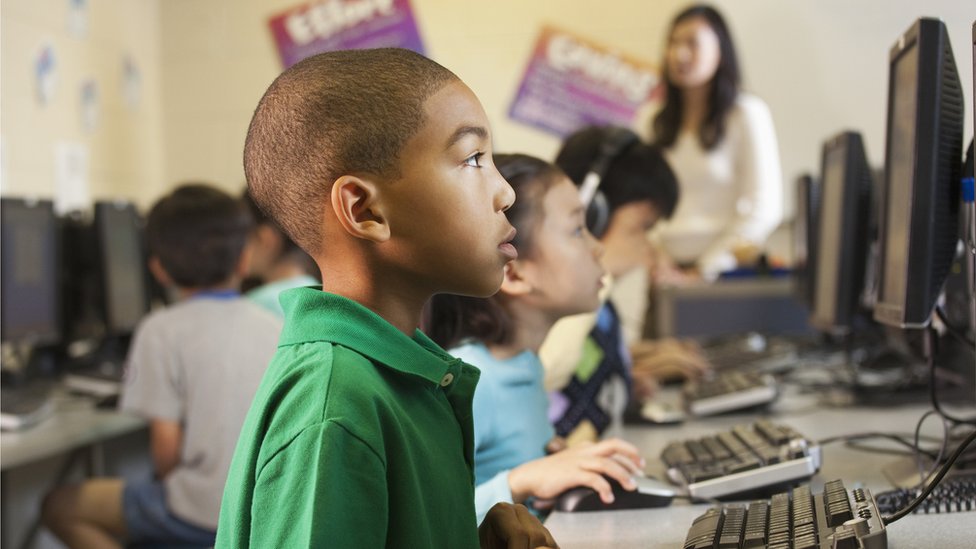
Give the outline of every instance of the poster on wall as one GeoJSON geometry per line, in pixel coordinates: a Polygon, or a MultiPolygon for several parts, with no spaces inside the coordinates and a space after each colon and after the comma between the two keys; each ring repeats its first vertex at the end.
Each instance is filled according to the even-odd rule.
{"type": "Polygon", "coordinates": [[[283,65],[286,68],[311,55],[327,51],[383,47],[401,47],[425,54],[424,49],[409,0],[325,0],[294,7],[269,19],[269,25],[283,65]]]}
{"type": "Polygon", "coordinates": [[[655,65],[598,44],[581,36],[551,27],[543,27],[534,48],[517,93],[509,109],[509,118],[563,137],[586,125],[621,125],[629,127],[640,106],[664,91],[655,65]]]}
{"type": "Polygon", "coordinates": [[[34,60],[34,78],[35,96],[40,105],[45,106],[49,104],[52,100],[56,90],[58,81],[58,67],[56,55],[53,46],[45,42],[41,47],[34,60]]]}

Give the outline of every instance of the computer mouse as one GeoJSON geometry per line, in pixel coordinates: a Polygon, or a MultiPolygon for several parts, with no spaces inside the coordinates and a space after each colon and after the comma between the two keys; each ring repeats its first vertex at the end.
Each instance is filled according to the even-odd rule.
{"type": "Polygon", "coordinates": [[[613,503],[607,504],[602,501],[596,491],[588,487],[579,487],[568,490],[559,496],[556,500],[555,509],[564,512],[571,512],[637,509],[660,507],[669,505],[677,494],[674,487],[662,481],[648,477],[634,476],[634,480],[637,485],[637,489],[633,491],[626,490],[615,480],[609,477],[605,477],[611,485],[615,498],[613,503]]]}

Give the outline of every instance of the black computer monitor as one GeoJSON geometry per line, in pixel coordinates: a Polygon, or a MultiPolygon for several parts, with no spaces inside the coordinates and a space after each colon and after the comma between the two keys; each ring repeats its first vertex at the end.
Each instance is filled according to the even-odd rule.
{"type": "Polygon", "coordinates": [[[891,50],[890,55],[884,198],[881,220],[877,301],[874,310],[874,318],[885,325],[902,328],[918,328],[927,326],[954,257],[958,240],[959,187],[962,139],[963,102],[961,87],[945,25],[940,20],[921,18],[901,36],[891,50]]]}
{"type": "Polygon", "coordinates": [[[60,257],[58,225],[51,200],[36,201],[2,197],[0,201],[1,244],[0,272],[0,336],[4,343],[35,345],[55,344],[59,342],[61,334],[59,298],[60,294],[60,257]]]}
{"type": "Polygon", "coordinates": [[[104,201],[95,203],[94,214],[94,230],[99,261],[98,269],[106,336],[131,335],[142,318],[149,310],[150,302],[146,255],[143,240],[143,220],[133,203],[120,201],[104,201]]]}
{"type": "Polygon", "coordinates": [[[820,184],[811,174],[803,174],[796,178],[796,211],[792,226],[794,265],[795,298],[809,310],[813,310],[813,301],[814,275],[816,268],[816,256],[820,194],[820,184]]]}
{"type": "Polygon", "coordinates": [[[867,162],[861,135],[848,130],[828,140],[823,144],[819,225],[816,240],[816,263],[813,281],[813,306],[810,319],[811,325],[824,332],[842,334],[851,332],[863,289],[868,241],[868,220],[870,211],[871,171],[867,162]]]}

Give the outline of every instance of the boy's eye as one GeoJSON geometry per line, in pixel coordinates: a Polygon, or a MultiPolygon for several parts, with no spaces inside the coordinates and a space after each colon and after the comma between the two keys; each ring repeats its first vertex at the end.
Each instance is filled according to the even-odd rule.
{"type": "Polygon", "coordinates": [[[486,153],[478,152],[469,157],[464,160],[464,164],[468,166],[475,167],[482,167],[480,160],[484,155],[486,153]]]}

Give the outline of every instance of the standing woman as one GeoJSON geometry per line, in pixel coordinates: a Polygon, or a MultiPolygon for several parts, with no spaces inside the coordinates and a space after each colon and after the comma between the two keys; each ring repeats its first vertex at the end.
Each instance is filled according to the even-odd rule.
{"type": "Polygon", "coordinates": [[[661,147],[679,182],[682,198],[671,220],[661,223],[652,235],[662,253],[657,268],[660,280],[676,274],[682,279],[701,277],[709,280],[754,258],[782,217],[782,177],[776,136],[769,109],[761,99],[740,90],[740,69],[730,32],[722,16],[709,5],[694,5],[677,14],[670,28],[663,66],[666,94],[662,105],[652,105],[638,119],[638,134],[661,147]]]}

